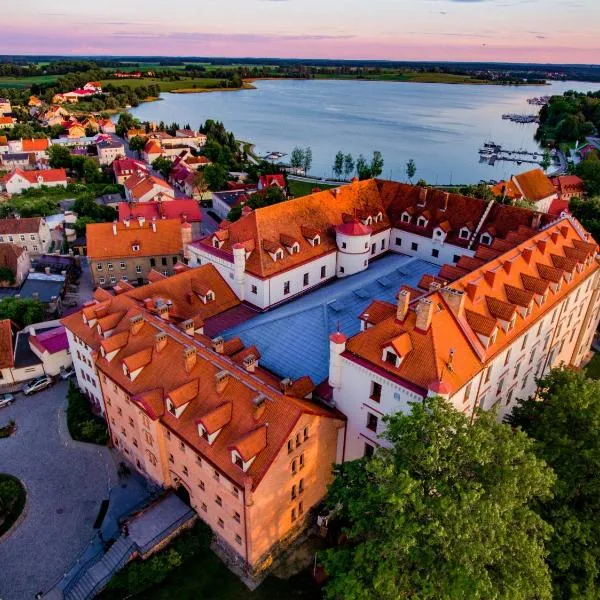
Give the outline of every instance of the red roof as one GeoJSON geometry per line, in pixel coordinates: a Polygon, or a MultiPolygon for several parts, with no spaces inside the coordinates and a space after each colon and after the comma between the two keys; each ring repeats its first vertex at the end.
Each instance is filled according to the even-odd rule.
{"type": "Polygon", "coordinates": [[[67,182],[66,170],[62,169],[57,169],[41,170],[27,171],[17,168],[8,177],[5,181],[9,181],[15,175],[19,175],[28,181],[33,184],[38,183],[41,178],[41,184],[51,182],[67,182]]]}
{"type": "Polygon", "coordinates": [[[371,227],[364,225],[357,220],[353,219],[336,227],[336,231],[344,235],[353,236],[363,236],[370,235],[372,231],[371,227]]]}
{"type": "Polygon", "coordinates": [[[30,335],[29,338],[30,343],[43,353],[47,351],[52,354],[68,349],[69,345],[65,328],[61,326],[34,336],[30,335]]]}
{"type": "Polygon", "coordinates": [[[569,204],[569,200],[556,199],[552,201],[552,202],[548,210],[548,214],[558,217],[564,212],[568,212],[569,204]]]}
{"type": "Polygon", "coordinates": [[[155,219],[174,219],[178,218],[183,222],[200,222],[202,219],[202,215],[199,205],[195,200],[187,199],[177,199],[166,202],[152,202],[138,203],[131,205],[126,202],[121,202],[118,207],[119,213],[119,220],[123,221],[128,218],[144,217],[148,220],[155,219]]]}
{"type": "Polygon", "coordinates": [[[272,174],[268,175],[262,175],[259,179],[259,185],[265,188],[272,187],[270,186],[276,185],[281,188],[285,188],[285,180],[282,174],[272,174]]]}
{"type": "Polygon", "coordinates": [[[113,162],[112,167],[115,174],[118,177],[125,175],[129,175],[141,171],[147,173],[148,169],[147,165],[143,162],[138,160],[127,158],[118,159],[113,162]]]}

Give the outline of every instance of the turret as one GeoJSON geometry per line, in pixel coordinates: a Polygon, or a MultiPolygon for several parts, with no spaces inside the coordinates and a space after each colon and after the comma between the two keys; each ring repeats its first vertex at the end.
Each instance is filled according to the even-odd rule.
{"type": "Polygon", "coordinates": [[[355,219],[351,220],[336,227],[336,241],[338,249],[337,260],[337,277],[343,277],[357,273],[366,269],[368,265],[369,255],[370,251],[371,227],[363,224],[355,219]]]}
{"type": "Polygon", "coordinates": [[[347,338],[344,334],[338,331],[334,333],[330,336],[329,382],[329,385],[335,388],[340,388],[342,381],[342,353],[345,351],[347,338]]]}
{"type": "Polygon", "coordinates": [[[240,243],[233,244],[234,274],[235,292],[240,300],[243,301],[245,296],[245,278],[246,256],[246,251],[244,245],[240,243]]]}

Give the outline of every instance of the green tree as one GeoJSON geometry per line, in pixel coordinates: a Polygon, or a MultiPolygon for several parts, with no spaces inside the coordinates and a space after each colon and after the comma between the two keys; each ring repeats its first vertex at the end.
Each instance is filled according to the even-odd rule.
{"type": "Polygon", "coordinates": [[[139,128],[140,122],[136,119],[129,113],[125,112],[120,114],[118,119],[117,124],[115,129],[117,134],[121,137],[125,137],[129,129],[139,128]]]}
{"type": "Polygon", "coordinates": [[[417,170],[415,162],[412,158],[406,163],[406,172],[408,180],[411,182],[416,173],[417,170]]]}
{"type": "Polygon", "coordinates": [[[20,327],[39,322],[44,320],[44,308],[42,303],[37,300],[8,297],[0,300],[0,319],[10,319],[20,327]]]}
{"type": "Polygon", "coordinates": [[[540,165],[544,171],[547,171],[550,166],[551,166],[552,162],[550,151],[546,149],[543,154],[542,160],[540,163],[540,165]]]}
{"type": "Polygon", "coordinates": [[[588,196],[600,196],[600,158],[596,153],[591,153],[576,166],[576,174],[584,181],[585,191],[588,196]]]}
{"type": "Polygon", "coordinates": [[[0,267],[0,283],[5,282],[12,286],[15,282],[15,276],[13,272],[10,268],[6,267],[0,267]]]}
{"type": "Polygon", "coordinates": [[[226,166],[218,163],[207,165],[204,169],[204,176],[206,183],[211,191],[217,191],[221,190],[225,187],[228,177],[228,170],[226,166]]]}
{"type": "Polygon", "coordinates": [[[339,150],[335,157],[333,168],[333,172],[335,176],[339,179],[342,175],[344,171],[344,153],[339,150]]]}
{"type": "Polygon", "coordinates": [[[304,150],[303,163],[303,168],[305,175],[307,175],[311,168],[313,159],[312,151],[310,147],[308,147],[304,150]]]}
{"type": "Polygon", "coordinates": [[[355,168],[355,163],[352,155],[349,153],[344,156],[344,176],[347,180],[353,172],[355,168]]]}
{"type": "Polygon", "coordinates": [[[157,171],[162,175],[165,180],[168,179],[170,173],[172,169],[172,162],[167,158],[162,156],[158,156],[152,163],[152,168],[157,171]]]}
{"type": "Polygon", "coordinates": [[[295,147],[292,151],[290,158],[290,163],[293,169],[302,169],[304,165],[305,159],[304,155],[305,151],[299,147],[295,147]]]}
{"type": "Polygon", "coordinates": [[[138,155],[142,151],[146,144],[146,139],[141,136],[133,136],[129,142],[129,147],[131,151],[136,151],[138,155]]]}
{"type": "Polygon", "coordinates": [[[193,175],[193,187],[195,191],[199,194],[201,200],[203,199],[204,195],[208,189],[208,185],[205,178],[204,174],[202,170],[197,170],[193,175]]]}
{"type": "Polygon", "coordinates": [[[370,167],[365,157],[361,153],[356,160],[356,172],[359,180],[363,180],[371,178],[371,172],[370,167]]]}
{"type": "Polygon", "coordinates": [[[592,236],[596,240],[600,239],[600,195],[584,200],[577,198],[572,198],[569,203],[569,209],[572,215],[578,219],[584,227],[592,236]]]}
{"type": "Polygon", "coordinates": [[[68,148],[64,146],[56,145],[51,145],[48,149],[49,161],[49,165],[53,168],[64,168],[66,169],[71,168],[72,163],[72,159],[71,154],[68,148]]]}
{"type": "Polygon", "coordinates": [[[329,490],[328,505],[337,511],[348,540],[344,545],[327,551],[323,564],[330,577],[326,590],[327,597],[349,600],[395,600],[405,598],[424,600],[546,600],[551,598],[551,583],[545,560],[544,542],[550,529],[531,507],[536,501],[549,496],[554,480],[553,472],[533,453],[533,442],[524,433],[497,422],[493,412],[481,412],[473,423],[441,398],[428,398],[412,405],[412,414],[396,414],[388,418],[385,437],[392,447],[378,449],[372,458],[342,464],[329,490]]]}
{"type": "Polygon", "coordinates": [[[374,151],[370,166],[371,177],[377,177],[381,174],[383,170],[384,160],[382,155],[380,151],[374,151]]]}
{"type": "Polygon", "coordinates": [[[548,463],[557,476],[553,499],[540,502],[539,515],[555,529],[548,545],[549,554],[548,561],[553,580],[554,597],[585,600],[599,598],[600,592],[600,470],[600,382],[588,379],[583,372],[568,368],[553,370],[539,382],[540,390],[539,398],[520,401],[509,418],[510,425],[519,427],[536,442],[535,449],[538,457],[548,463]]]}

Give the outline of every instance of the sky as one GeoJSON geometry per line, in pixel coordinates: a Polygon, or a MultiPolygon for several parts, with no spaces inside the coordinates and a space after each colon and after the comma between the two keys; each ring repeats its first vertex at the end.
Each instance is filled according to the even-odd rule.
{"type": "Polygon", "coordinates": [[[125,55],[267,57],[414,60],[489,61],[576,63],[600,63],[600,0],[17,0],[3,1],[0,54],[125,55]]]}

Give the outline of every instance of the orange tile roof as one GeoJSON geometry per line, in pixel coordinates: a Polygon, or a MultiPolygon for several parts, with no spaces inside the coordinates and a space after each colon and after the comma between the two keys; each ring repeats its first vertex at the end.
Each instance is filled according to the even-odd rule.
{"type": "Polygon", "coordinates": [[[556,191],[551,181],[540,168],[537,168],[514,176],[513,179],[516,185],[526,199],[535,202],[556,194],[556,191]]]}
{"type": "Polygon", "coordinates": [[[128,227],[122,222],[116,223],[117,235],[113,235],[113,223],[103,223],[87,224],[86,231],[88,257],[93,260],[99,260],[113,258],[123,258],[139,256],[175,255],[182,252],[181,224],[179,219],[168,219],[149,222],[144,222],[141,226],[138,220],[132,221],[128,227]],[[135,251],[131,248],[136,244],[140,247],[139,251],[135,251]],[[157,229],[153,230],[152,225],[157,229]]]}
{"type": "Polygon", "coordinates": [[[49,146],[49,140],[46,138],[42,138],[38,139],[22,139],[22,146],[23,152],[31,152],[46,151],[49,146]]]}
{"type": "Polygon", "coordinates": [[[251,431],[234,444],[230,448],[237,451],[245,462],[249,461],[265,448],[267,444],[267,425],[262,425],[251,431]]]}
{"type": "Polygon", "coordinates": [[[24,218],[0,219],[0,234],[4,235],[7,234],[38,233],[41,225],[42,219],[41,217],[30,217],[24,218]]]}
{"type": "Polygon", "coordinates": [[[4,319],[0,321],[0,369],[11,368],[14,366],[13,353],[12,324],[10,319],[4,319]]]}
{"type": "Polygon", "coordinates": [[[373,300],[370,305],[366,308],[360,316],[360,319],[370,324],[376,324],[396,314],[396,305],[383,301],[377,300],[373,300]]]}
{"type": "Polygon", "coordinates": [[[571,290],[600,268],[595,258],[598,247],[575,220],[564,218],[501,255],[495,257],[479,268],[462,276],[446,287],[462,294],[463,305],[460,314],[454,314],[444,298],[444,289],[431,293],[427,298],[434,307],[431,326],[425,333],[415,329],[415,306],[411,307],[404,322],[398,323],[393,316],[351,338],[347,343],[345,356],[352,360],[364,361],[365,366],[383,372],[423,391],[433,382],[440,380],[441,375],[453,394],[486,365],[491,358],[503,350],[544,315],[552,311],[571,290]],[[398,368],[382,360],[381,345],[408,335],[412,347],[398,368]],[[566,267],[574,267],[570,280],[565,279],[566,270],[555,266],[557,262],[566,267]],[[496,335],[486,348],[477,334],[490,338],[495,330],[496,335]],[[499,327],[498,319],[509,322],[515,318],[513,327],[499,327]],[[452,369],[444,369],[449,360],[450,345],[453,348],[452,369]],[[560,287],[548,285],[560,282],[560,287]],[[520,306],[528,311],[517,311],[520,306]],[[539,299],[532,303],[535,294],[539,299]]]}

